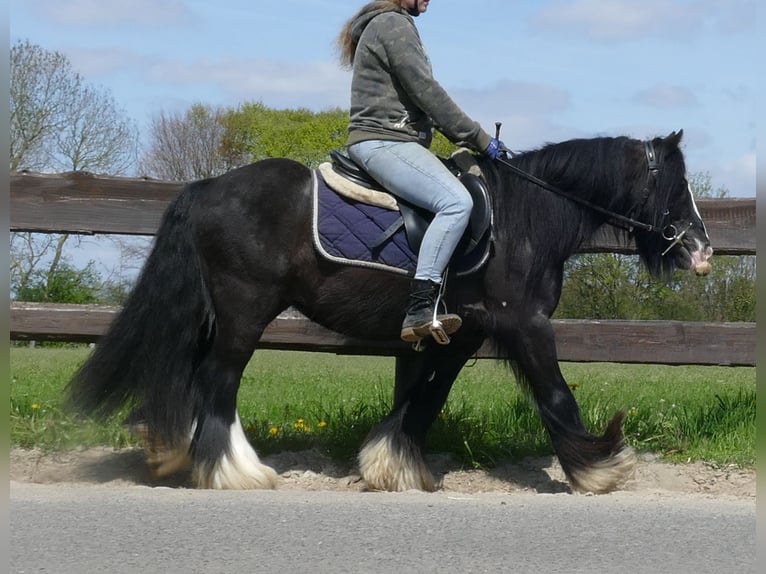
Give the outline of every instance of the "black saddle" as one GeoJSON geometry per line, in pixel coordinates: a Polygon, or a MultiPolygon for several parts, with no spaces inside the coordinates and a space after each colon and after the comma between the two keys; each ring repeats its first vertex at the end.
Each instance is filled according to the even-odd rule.
{"type": "MultiPolygon", "coordinates": [[[[485,182],[479,177],[471,173],[462,172],[452,160],[440,158],[445,165],[458,178],[468,191],[474,201],[468,227],[457,249],[460,255],[469,255],[480,245],[486,246],[485,236],[491,234],[492,212],[491,199],[485,182]]],[[[375,245],[380,247],[387,241],[403,226],[411,249],[414,253],[418,253],[425,232],[434,214],[411,204],[397,197],[401,217],[385,230],[375,245]]],[[[366,188],[390,193],[374,179],[350,157],[340,150],[332,150],[330,153],[332,169],[339,175],[366,188]]]]}

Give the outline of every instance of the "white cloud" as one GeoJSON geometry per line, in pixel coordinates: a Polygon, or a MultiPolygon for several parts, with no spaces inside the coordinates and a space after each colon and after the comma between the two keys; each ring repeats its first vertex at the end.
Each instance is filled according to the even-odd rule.
{"type": "Polygon", "coordinates": [[[719,171],[720,184],[728,188],[732,196],[754,196],[756,185],[756,156],[755,152],[749,152],[740,157],[734,159],[723,163],[719,171]]]}
{"type": "Polygon", "coordinates": [[[187,85],[198,84],[213,85],[220,92],[239,101],[262,101],[268,105],[276,107],[288,107],[301,106],[315,109],[338,106],[347,107],[350,88],[350,73],[340,70],[334,62],[293,62],[257,59],[204,59],[187,62],[165,61],[153,64],[148,71],[151,81],[167,84],[187,85]]]}
{"type": "Polygon", "coordinates": [[[584,35],[592,40],[604,41],[627,40],[638,38],[672,28],[674,24],[682,21],[683,11],[666,0],[647,0],[643,2],[632,0],[576,0],[572,2],[556,2],[543,7],[533,21],[537,28],[547,31],[554,29],[558,32],[565,31],[584,35]]]}
{"type": "Polygon", "coordinates": [[[537,32],[576,35],[600,42],[630,41],[652,36],[668,38],[696,36],[705,33],[739,34],[754,31],[756,10],[754,0],[733,0],[727,3],[716,0],[694,0],[687,2],[664,0],[646,0],[639,2],[632,0],[580,0],[566,1],[560,0],[543,6],[532,20],[532,26],[537,32]]]}
{"type": "Polygon", "coordinates": [[[485,88],[477,89],[463,89],[449,90],[454,99],[462,104],[502,111],[506,114],[515,110],[526,115],[533,114],[547,115],[565,110],[570,106],[570,95],[567,91],[548,85],[526,82],[504,80],[485,88]]]}
{"type": "Polygon", "coordinates": [[[57,23],[73,26],[106,25],[148,25],[162,27],[190,21],[193,13],[184,0],[63,0],[59,1],[49,0],[30,0],[29,4],[57,23]]]}
{"type": "Polygon", "coordinates": [[[634,97],[635,101],[645,105],[657,108],[673,108],[693,106],[698,105],[698,101],[694,92],[690,89],[686,87],[666,84],[660,84],[638,92],[634,97]]]}
{"type": "Polygon", "coordinates": [[[86,78],[100,76],[124,71],[131,68],[138,69],[146,64],[146,59],[131,51],[120,49],[92,49],[70,48],[66,53],[75,70],[86,78]]]}

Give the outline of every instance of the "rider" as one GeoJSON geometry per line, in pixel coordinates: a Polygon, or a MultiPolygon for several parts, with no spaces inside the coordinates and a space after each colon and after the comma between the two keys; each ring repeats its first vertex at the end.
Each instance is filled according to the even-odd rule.
{"type": "MultiPolygon", "coordinates": [[[[351,101],[348,146],[349,156],[390,192],[413,204],[435,214],[423,238],[401,333],[402,341],[415,342],[429,335],[441,294],[443,275],[455,248],[468,224],[473,201],[462,184],[429,149],[432,140],[434,124],[452,142],[485,154],[494,159],[504,148],[502,142],[492,137],[462,111],[433,77],[430,61],[426,54],[413,19],[427,10],[429,0],[378,0],[366,4],[346,23],[338,38],[341,63],[352,70],[351,101]]],[[[439,313],[436,318],[447,335],[457,331],[462,322],[458,315],[439,313]]]]}

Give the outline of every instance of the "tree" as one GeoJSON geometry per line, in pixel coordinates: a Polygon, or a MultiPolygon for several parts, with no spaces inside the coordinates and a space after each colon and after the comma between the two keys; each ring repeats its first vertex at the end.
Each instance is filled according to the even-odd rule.
{"type": "MultiPolygon", "coordinates": [[[[138,146],[138,131],[135,123],[119,109],[110,93],[87,84],[79,73],[74,71],[68,59],[59,52],[46,50],[27,41],[18,41],[10,50],[10,167],[11,171],[25,169],[43,172],[70,171],[85,171],[115,175],[126,174],[135,164],[138,146]]],[[[11,281],[15,293],[26,293],[33,279],[38,281],[42,278],[52,281],[56,276],[59,266],[66,262],[64,247],[70,235],[45,235],[14,232],[11,236],[11,281]]],[[[45,289],[52,293],[52,284],[45,289]]]]}
{"type": "Polygon", "coordinates": [[[18,41],[10,50],[10,170],[59,171],[63,170],[86,171],[116,175],[124,174],[135,165],[138,146],[138,131],[135,123],[119,109],[110,93],[88,85],[80,75],[74,71],[68,59],[61,53],[48,51],[27,41],[18,41]]]}
{"type": "MultiPolygon", "coordinates": [[[[755,257],[715,256],[711,275],[702,278],[680,271],[666,283],[655,280],[639,264],[638,257],[618,254],[582,254],[571,258],[565,265],[565,281],[559,305],[556,312],[557,317],[605,319],[658,319],[696,321],[755,321],[755,257]]],[[[726,198],[729,191],[724,187],[714,188],[709,173],[689,174],[689,182],[695,197],[726,198]]]]}
{"type": "Polygon", "coordinates": [[[21,300],[33,302],[62,302],[78,304],[94,304],[100,301],[99,294],[101,290],[100,276],[95,270],[92,261],[84,270],[78,270],[64,262],[56,266],[55,271],[47,273],[40,271],[33,273],[28,283],[18,291],[17,296],[21,300]]]}
{"type": "Polygon", "coordinates": [[[239,108],[231,111],[226,119],[227,129],[223,144],[224,154],[230,158],[252,161],[273,157],[287,157],[303,163],[314,168],[320,163],[329,160],[329,151],[345,146],[347,134],[348,114],[347,110],[335,109],[317,112],[302,108],[277,110],[269,108],[261,103],[246,103],[239,108]]]}
{"type": "Polygon", "coordinates": [[[183,114],[162,112],[152,120],[149,146],[142,159],[141,170],[145,175],[168,181],[188,181],[216,176],[221,174],[241,163],[222,153],[222,143],[226,132],[225,121],[228,112],[221,108],[214,108],[201,104],[195,104],[183,114]]]}

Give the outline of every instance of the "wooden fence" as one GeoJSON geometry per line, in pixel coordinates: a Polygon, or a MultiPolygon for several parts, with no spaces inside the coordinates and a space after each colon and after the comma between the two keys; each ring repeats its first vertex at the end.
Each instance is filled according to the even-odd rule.
{"type": "MultiPolygon", "coordinates": [[[[181,184],[132,178],[103,178],[81,173],[45,175],[20,172],[11,174],[10,197],[11,230],[52,233],[154,235],[163,212],[180,188],[181,184]]],[[[756,323],[720,323],[671,321],[557,320],[554,324],[560,361],[598,361],[635,363],[755,365],[756,323]]],[[[114,307],[10,302],[11,340],[96,341],[105,331],[118,309],[114,307]]],[[[286,314],[269,324],[262,340],[262,348],[330,352],[341,354],[396,355],[407,347],[404,343],[394,341],[387,343],[347,337],[323,328],[301,316],[286,314]]],[[[722,199],[697,202],[717,255],[755,255],[755,199],[722,199]]],[[[611,234],[605,233],[595,238],[583,251],[633,253],[633,246],[617,244],[611,234]]],[[[484,346],[477,356],[491,359],[494,355],[490,346],[484,346]]]]}

